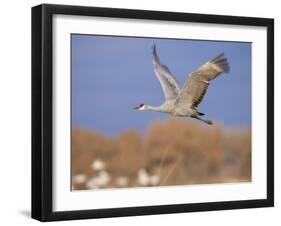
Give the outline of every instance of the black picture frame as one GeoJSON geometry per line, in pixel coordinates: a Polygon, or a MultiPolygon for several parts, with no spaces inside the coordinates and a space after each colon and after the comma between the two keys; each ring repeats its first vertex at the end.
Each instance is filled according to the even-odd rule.
{"type": "Polygon", "coordinates": [[[231,16],[197,14],[140,10],[109,8],[57,5],[43,4],[32,8],[32,218],[42,221],[49,221],[114,217],[157,214],[219,210],[250,208],[265,207],[274,206],[274,19],[231,16]],[[267,28],[267,199],[216,202],[184,204],[173,204],[167,205],[101,209],[54,212],[52,208],[53,197],[52,190],[53,183],[52,174],[52,136],[53,122],[52,115],[53,107],[52,58],[52,19],[54,14],[75,15],[119,18],[127,18],[152,20],[173,21],[235,25],[259,26],[267,28]]]}

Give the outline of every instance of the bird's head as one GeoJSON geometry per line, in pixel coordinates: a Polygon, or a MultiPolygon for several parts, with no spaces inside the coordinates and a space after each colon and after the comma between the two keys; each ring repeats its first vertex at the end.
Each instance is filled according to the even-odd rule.
{"type": "Polygon", "coordinates": [[[135,107],[133,108],[136,110],[147,110],[148,109],[147,105],[143,104],[140,104],[135,107]]]}

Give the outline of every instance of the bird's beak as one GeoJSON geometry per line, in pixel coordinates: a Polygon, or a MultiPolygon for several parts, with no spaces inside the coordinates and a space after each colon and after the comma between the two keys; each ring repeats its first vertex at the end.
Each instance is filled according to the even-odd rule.
{"type": "Polygon", "coordinates": [[[137,106],[132,109],[134,110],[138,110],[139,108],[139,106],[137,106]]]}

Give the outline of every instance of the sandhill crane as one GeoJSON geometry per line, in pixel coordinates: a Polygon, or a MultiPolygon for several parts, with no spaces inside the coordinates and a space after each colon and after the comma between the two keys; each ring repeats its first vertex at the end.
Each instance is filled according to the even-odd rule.
{"type": "Polygon", "coordinates": [[[218,76],[224,72],[228,73],[230,69],[228,62],[223,53],[210,60],[201,66],[195,71],[191,72],[186,80],[184,85],[181,90],[178,82],[172,74],[168,68],[168,67],[160,63],[160,61],[156,51],[156,47],[154,44],[152,54],[152,60],[155,73],[162,87],[165,96],[165,100],[163,104],[159,106],[152,106],[144,104],[140,104],[133,109],[140,110],[151,110],[161,112],[168,113],[175,116],[190,117],[197,119],[204,122],[208,124],[213,124],[212,121],[200,118],[205,113],[198,112],[197,109],[198,106],[201,102],[208,88],[210,81],[214,79],[218,76]]]}

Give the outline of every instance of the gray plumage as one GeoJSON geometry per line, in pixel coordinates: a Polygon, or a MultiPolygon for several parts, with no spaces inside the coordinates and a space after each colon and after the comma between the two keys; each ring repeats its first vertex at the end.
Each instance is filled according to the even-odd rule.
{"type": "Polygon", "coordinates": [[[159,80],[165,95],[165,101],[161,106],[155,107],[148,105],[141,104],[134,109],[141,110],[151,110],[168,113],[177,116],[190,117],[195,118],[204,122],[208,124],[212,124],[211,120],[206,120],[199,117],[204,114],[197,111],[197,108],[203,99],[209,86],[211,80],[215,79],[218,76],[223,73],[228,73],[230,69],[228,62],[223,53],[212,59],[198,68],[197,70],[189,74],[189,75],[185,82],[185,83],[181,90],[179,84],[170,71],[167,66],[161,64],[158,56],[156,51],[156,47],[154,44],[152,55],[152,60],[155,74],[159,80]]]}
{"type": "Polygon", "coordinates": [[[155,74],[159,80],[161,85],[164,92],[165,98],[167,100],[175,99],[179,94],[180,92],[180,86],[178,82],[172,74],[167,66],[161,64],[159,60],[159,58],[157,54],[155,45],[154,44],[152,53],[153,57],[152,60],[155,74]]]}

